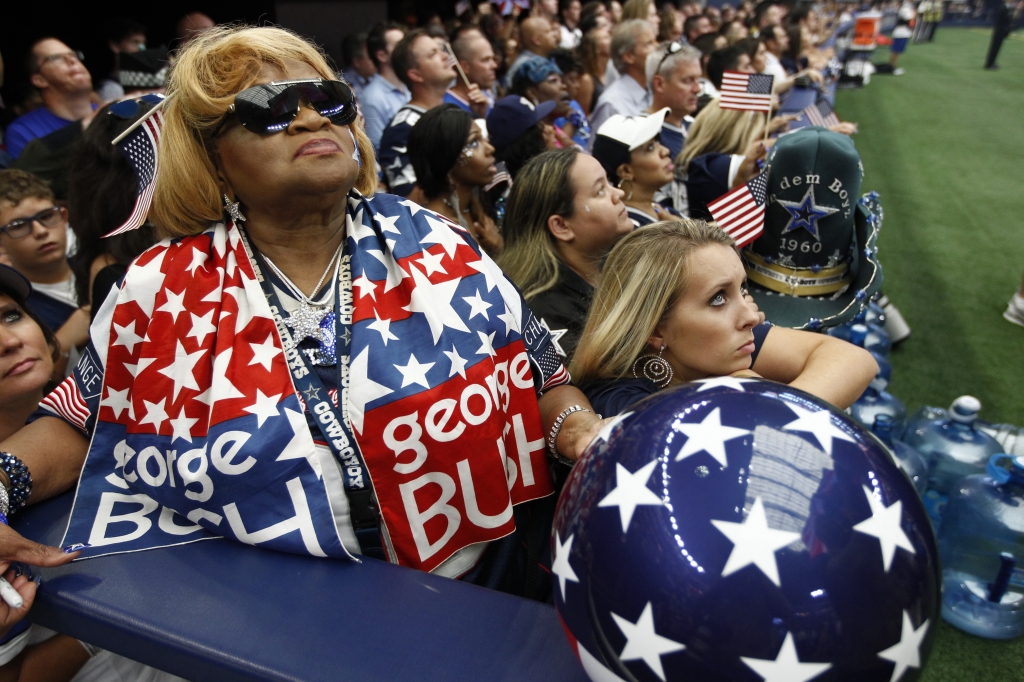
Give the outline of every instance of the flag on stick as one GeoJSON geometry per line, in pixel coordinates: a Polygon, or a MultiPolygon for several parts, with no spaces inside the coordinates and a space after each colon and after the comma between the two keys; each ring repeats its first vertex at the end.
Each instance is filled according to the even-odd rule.
{"type": "Polygon", "coordinates": [[[823,127],[827,128],[841,123],[829,102],[824,99],[822,99],[817,102],[805,108],[802,112],[807,118],[810,125],[823,127]]]}
{"type": "Polygon", "coordinates": [[[770,113],[771,109],[771,96],[773,84],[773,75],[743,73],[735,71],[724,71],[720,93],[720,108],[725,109],[756,111],[770,113]]]}
{"type": "Polygon", "coordinates": [[[159,105],[153,109],[119,139],[114,141],[135,172],[138,183],[137,196],[132,212],[123,224],[104,236],[108,238],[137,228],[143,224],[149,212],[155,187],[155,180],[158,168],[158,147],[163,121],[159,105]]]}
{"type": "Polygon", "coordinates": [[[517,5],[522,9],[530,9],[530,0],[500,0],[498,3],[501,15],[506,16],[511,14],[514,6],[517,5]]]}
{"type": "Polygon", "coordinates": [[[745,246],[757,238],[762,233],[764,225],[766,194],[766,174],[761,173],[750,181],[732,190],[709,204],[708,208],[719,227],[733,238],[739,247],[745,246]]]}

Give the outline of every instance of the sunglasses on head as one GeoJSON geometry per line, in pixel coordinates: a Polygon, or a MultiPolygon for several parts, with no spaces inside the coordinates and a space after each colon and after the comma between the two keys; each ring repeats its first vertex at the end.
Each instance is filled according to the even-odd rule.
{"type": "Polygon", "coordinates": [[[163,95],[150,93],[137,98],[123,100],[110,105],[108,108],[108,114],[124,120],[133,119],[138,115],[141,103],[147,103],[154,106],[165,99],[163,95]]]}
{"type": "MultiPolygon", "coordinates": [[[[269,135],[286,129],[297,116],[301,105],[304,101],[319,114],[337,125],[348,125],[356,119],[357,109],[355,97],[348,85],[341,81],[318,79],[306,79],[273,82],[248,88],[237,94],[233,104],[229,107],[228,114],[235,113],[241,124],[249,131],[259,135],[269,135]]],[[[227,118],[227,114],[210,136],[215,136],[223,126],[227,118]]]]}

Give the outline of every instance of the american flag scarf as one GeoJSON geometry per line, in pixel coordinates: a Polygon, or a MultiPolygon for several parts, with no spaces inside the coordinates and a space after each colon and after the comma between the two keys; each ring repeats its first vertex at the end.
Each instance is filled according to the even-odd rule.
{"type": "MultiPolygon", "coordinates": [[[[120,290],[104,304],[92,328],[92,343],[73,373],[41,406],[93,436],[64,543],[88,543],[85,558],[221,537],[292,553],[348,558],[334,515],[344,504],[340,471],[326,447],[317,447],[288,367],[298,350],[285,350],[235,225],[219,223],[200,235],[160,243],[135,260],[120,290]]],[[[347,253],[351,254],[352,353],[347,382],[347,412],[376,490],[391,560],[427,571],[470,544],[495,540],[514,531],[513,506],[552,493],[536,393],[569,380],[546,334],[514,287],[465,232],[434,213],[389,194],[367,198],[350,196],[347,253]]]]}

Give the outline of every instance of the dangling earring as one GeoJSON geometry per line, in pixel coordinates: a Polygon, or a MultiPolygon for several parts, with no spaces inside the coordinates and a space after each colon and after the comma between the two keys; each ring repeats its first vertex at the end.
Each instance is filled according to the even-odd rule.
{"type": "Polygon", "coordinates": [[[223,194],[224,207],[235,223],[243,222],[247,219],[245,217],[241,212],[239,208],[239,202],[232,202],[226,194],[223,194]]]}
{"type": "Polygon", "coordinates": [[[672,380],[674,373],[670,365],[663,357],[664,345],[662,345],[657,355],[650,354],[641,356],[633,363],[632,371],[635,378],[641,378],[639,374],[637,365],[640,365],[639,369],[643,376],[654,383],[660,388],[665,388],[672,380]]]}
{"type": "Polygon", "coordinates": [[[352,139],[354,150],[352,154],[352,158],[357,161],[358,166],[361,170],[362,164],[361,157],[357,141],[350,127],[348,130],[352,139]]]}
{"type": "MultiPolygon", "coordinates": [[[[631,184],[630,190],[628,194],[625,199],[625,201],[631,201],[633,194],[633,184],[631,180],[629,180],[631,184]]],[[[622,184],[628,180],[625,179],[620,179],[619,184],[618,182],[617,188],[621,189],[622,184]]]]}

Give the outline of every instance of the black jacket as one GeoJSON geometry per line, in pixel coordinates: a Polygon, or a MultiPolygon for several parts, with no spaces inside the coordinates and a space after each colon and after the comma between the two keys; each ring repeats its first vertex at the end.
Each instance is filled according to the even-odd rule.
{"type": "Polygon", "coordinates": [[[585,324],[594,290],[585,280],[563,263],[559,261],[559,276],[555,286],[531,298],[527,302],[534,314],[551,333],[555,349],[564,359],[564,363],[568,366],[577,345],[585,324]]]}

